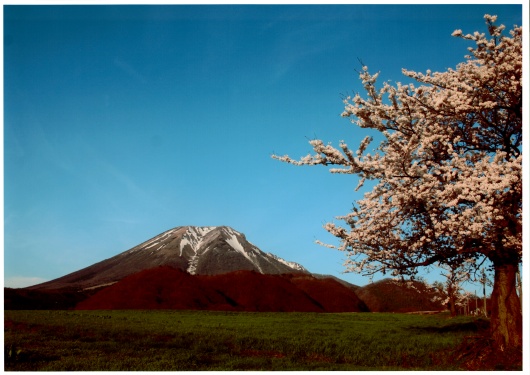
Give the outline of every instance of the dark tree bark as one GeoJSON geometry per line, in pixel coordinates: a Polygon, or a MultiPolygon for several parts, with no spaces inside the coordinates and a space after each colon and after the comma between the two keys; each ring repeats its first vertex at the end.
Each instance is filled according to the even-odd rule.
{"type": "Polygon", "coordinates": [[[449,309],[450,311],[451,317],[456,317],[457,315],[456,306],[454,300],[454,298],[451,298],[451,300],[448,304],[449,309]]]}
{"type": "Polygon", "coordinates": [[[451,286],[450,283],[447,289],[447,292],[449,296],[449,301],[448,305],[451,315],[451,317],[455,317],[457,315],[456,304],[455,292],[451,286]]]}
{"type": "Polygon", "coordinates": [[[516,275],[518,268],[518,264],[494,264],[495,275],[492,296],[491,322],[490,324],[492,335],[496,349],[502,352],[509,350],[517,350],[522,348],[522,314],[520,301],[516,291],[516,275]]]}

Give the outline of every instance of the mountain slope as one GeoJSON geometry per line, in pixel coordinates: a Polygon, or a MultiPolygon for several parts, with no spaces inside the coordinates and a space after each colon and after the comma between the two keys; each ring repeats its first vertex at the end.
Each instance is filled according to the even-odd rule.
{"type": "Polygon", "coordinates": [[[231,306],[224,297],[208,285],[186,272],[166,266],[141,271],[126,277],[120,281],[99,291],[95,294],[77,305],[76,309],[96,309],[100,310],[109,309],[185,309],[198,310],[207,309],[212,306],[217,306],[225,310],[230,310],[231,306]]]}
{"type": "Polygon", "coordinates": [[[320,277],[298,274],[291,276],[291,282],[300,289],[307,293],[327,312],[334,312],[357,311],[365,312],[370,310],[365,304],[357,295],[352,285],[333,276],[325,277],[320,277]]]}
{"type": "Polygon", "coordinates": [[[239,271],[215,275],[191,275],[181,270],[165,266],[142,271],[129,276],[111,286],[104,288],[76,305],[77,310],[110,309],[168,309],[279,312],[353,312],[366,311],[366,307],[351,289],[331,279],[319,279],[303,274],[263,274],[253,271],[239,271]]]}
{"type": "Polygon", "coordinates": [[[296,263],[286,261],[272,254],[264,252],[248,241],[244,235],[229,227],[224,226],[216,227],[204,227],[184,226],[174,228],[160,234],[124,252],[80,270],[51,281],[30,287],[30,289],[60,289],[64,288],[83,289],[112,284],[129,275],[148,269],[160,266],[168,266],[185,271],[193,275],[209,275],[222,274],[239,270],[255,271],[264,274],[303,273],[308,273],[302,266],[296,263]]]}
{"type": "Polygon", "coordinates": [[[440,311],[444,309],[440,302],[435,302],[436,293],[426,288],[424,283],[416,281],[412,283],[413,287],[407,285],[390,279],[384,279],[364,286],[355,290],[355,292],[366,304],[370,311],[375,312],[402,312],[425,311],[440,311]]]}

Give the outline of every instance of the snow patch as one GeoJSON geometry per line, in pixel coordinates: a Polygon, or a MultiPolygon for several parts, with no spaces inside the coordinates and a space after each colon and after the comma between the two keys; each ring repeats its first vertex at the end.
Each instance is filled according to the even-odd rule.
{"type": "Polygon", "coordinates": [[[158,243],[158,241],[157,241],[155,242],[154,242],[150,245],[145,247],[144,249],[148,249],[157,245],[158,243]]]}
{"type": "Polygon", "coordinates": [[[198,263],[199,258],[197,254],[194,254],[190,260],[189,265],[187,271],[189,274],[194,275],[196,274],[196,270],[198,263]]]}
{"type": "Polygon", "coordinates": [[[182,238],[180,244],[180,256],[183,256],[183,250],[186,245],[190,245],[191,246],[190,242],[185,238],[182,238]]]}
{"type": "Polygon", "coordinates": [[[193,275],[196,274],[197,264],[198,266],[199,258],[198,251],[200,250],[206,235],[217,227],[194,227],[190,226],[182,237],[180,244],[180,253],[182,257],[184,247],[187,245],[191,247],[194,253],[191,258],[187,270],[188,273],[193,275]]]}
{"type": "Polygon", "coordinates": [[[299,264],[294,262],[290,262],[283,259],[271,253],[266,253],[266,255],[275,260],[291,268],[301,271],[307,272],[307,271],[304,267],[299,264]]]}
{"type": "Polygon", "coordinates": [[[234,234],[231,234],[230,238],[225,241],[231,246],[231,247],[240,252],[246,255],[246,253],[242,245],[234,234]]]}
{"type": "Polygon", "coordinates": [[[131,252],[134,252],[143,249],[147,249],[151,248],[155,246],[161,241],[167,238],[174,232],[180,228],[173,228],[151,239],[132,249],[131,248],[131,252]]]}
{"type": "Polygon", "coordinates": [[[264,273],[262,269],[256,260],[256,255],[254,252],[246,251],[233,231],[225,231],[230,234],[230,238],[226,239],[225,241],[234,249],[239,252],[247,258],[253,265],[257,267],[260,272],[260,273],[264,273]]]}
{"type": "Polygon", "coordinates": [[[197,233],[201,236],[205,236],[208,233],[215,229],[216,227],[211,226],[209,227],[191,227],[189,228],[194,228],[197,233]]]}
{"type": "Polygon", "coordinates": [[[217,227],[192,227],[190,226],[182,237],[181,246],[181,255],[183,247],[187,244],[191,246],[192,250],[196,253],[200,248],[202,244],[204,237],[210,232],[217,227]],[[186,241],[183,246],[182,241],[186,241]]]}
{"type": "Polygon", "coordinates": [[[90,290],[106,286],[109,286],[114,284],[118,282],[116,281],[112,281],[112,282],[101,284],[98,285],[85,288],[82,290],[90,290]]]}

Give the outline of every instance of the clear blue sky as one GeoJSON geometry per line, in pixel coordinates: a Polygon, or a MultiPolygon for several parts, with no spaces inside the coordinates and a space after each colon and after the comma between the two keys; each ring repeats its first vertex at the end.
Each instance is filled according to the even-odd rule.
{"type": "Polygon", "coordinates": [[[335,242],[321,225],[348,211],[361,193],[354,191],[358,177],[331,175],[325,168],[291,166],[272,159],[272,153],[301,157],[309,152],[308,138],[318,138],[338,144],[339,139],[356,146],[365,135],[339,116],[344,107],[340,96],[362,90],[356,74],[361,60],[373,71],[381,71],[381,80],[404,81],[401,69],[442,71],[462,61],[469,44],[450,35],[456,29],[486,31],[483,14],[496,14],[507,29],[522,22],[522,5],[396,5],[194,6],[172,5],[166,6],[4,6],[4,277],[6,286],[18,287],[56,278],[118,254],[170,228],[183,225],[227,225],[246,234],[248,240],[263,250],[303,265],[312,272],[336,275],[358,285],[368,284],[368,278],[353,274],[342,274],[344,254],[316,245],[313,241],[335,242]]]}

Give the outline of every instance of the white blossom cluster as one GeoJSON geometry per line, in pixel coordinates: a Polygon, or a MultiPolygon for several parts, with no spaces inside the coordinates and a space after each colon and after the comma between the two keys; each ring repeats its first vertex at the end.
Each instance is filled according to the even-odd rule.
{"type": "Polygon", "coordinates": [[[357,174],[360,178],[359,188],[367,180],[377,181],[376,186],[357,202],[352,212],[337,219],[345,221],[345,226],[329,223],[324,228],[342,241],[339,249],[347,252],[346,270],[368,274],[388,271],[395,275],[415,275],[418,267],[445,264],[473,266],[475,258],[520,262],[522,250],[522,29],[515,25],[509,36],[503,36],[504,26],[494,26],[496,16],[485,15],[490,39],[481,33],[465,34],[457,29],[452,35],[475,42],[464,62],[444,72],[419,73],[403,70],[404,75],[414,79],[419,84],[383,83],[381,88],[376,87],[378,73],[371,75],[365,65],[359,75],[367,96],[356,95],[345,99],[343,117],[349,117],[355,126],[378,130],[385,137],[372,154],[365,153],[373,138],[366,137],[355,152],[342,140],[338,148],[319,140],[310,141],[314,153],[299,160],[273,155],[276,159],[296,165],[329,165],[332,173],[357,174]]]}
{"type": "Polygon", "coordinates": [[[462,284],[469,281],[474,281],[469,271],[470,266],[474,266],[475,260],[473,259],[468,259],[461,264],[443,265],[441,267],[444,271],[440,274],[445,277],[445,282],[436,282],[432,285],[426,283],[427,287],[437,291],[439,293],[433,297],[433,302],[437,299],[444,305],[452,304],[454,307],[458,306],[462,306],[470,299],[471,294],[463,289],[462,284]]]}

